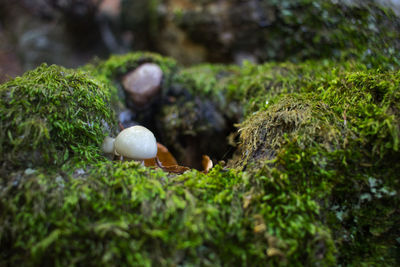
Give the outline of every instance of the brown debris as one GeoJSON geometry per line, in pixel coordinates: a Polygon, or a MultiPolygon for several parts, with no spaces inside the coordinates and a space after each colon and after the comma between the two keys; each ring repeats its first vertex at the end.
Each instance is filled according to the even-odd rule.
{"type": "Polygon", "coordinates": [[[176,160],[173,156],[163,144],[157,143],[157,147],[158,149],[156,158],[143,160],[146,167],[155,166],[160,168],[164,171],[170,173],[181,174],[191,169],[188,167],[178,165],[176,160]]]}
{"type": "Polygon", "coordinates": [[[213,163],[209,156],[205,155],[202,155],[202,163],[203,171],[204,173],[208,173],[211,168],[213,167],[213,163]]]}
{"type": "Polygon", "coordinates": [[[157,166],[163,170],[163,171],[171,173],[182,174],[186,171],[190,170],[190,168],[188,167],[176,165],[168,166],[163,166],[161,162],[160,162],[158,158],[155,158],[157,166]]]}
{"type": "MultiPolygon", "coordinates": [[[[165,146],[159,143],[157,143],[157,149],[158,149],[157,153],[157,157],[163,166],[168,166],[179,165],[174,157],[168,150],[165,146]]],[[[146,166],[157,166],[155,157],[152,159],[148,159],[144,160],[145,167],[146,166]]]]}

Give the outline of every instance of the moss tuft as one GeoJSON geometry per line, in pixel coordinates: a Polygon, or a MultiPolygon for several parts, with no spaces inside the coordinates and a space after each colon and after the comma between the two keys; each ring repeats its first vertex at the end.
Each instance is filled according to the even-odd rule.
{"type": "Polygon", "coordinates": [[[375,70],[328,73],[298,89],[301,93],[280,95],[273,104],[250,116],[241,125],[241,146],[238,156],[231,164],[254,173],[261,168],[269,168],[282,176],[288,177],[289,186],[292,190],[301,194],[305,193],[320,204],[323,219],[331,230],[339,251],[338,260],[344,264],[389,264],[396,265],[398,250],[396,225],[400,220],[398,193],[400,189],[400,184],[397,174],[400,170],[400,159],[398,143],[400,136],[399,90],[400,72],[383,72],[375,70]]]}
{"type": "Polygon", "coordinates": [[[328,265],[334,262],[333,254],[334,248],[328,229],[322,225],[318,218],[318,205],[306,195],[288,191],[288,180],[284,177],[273,177],[264,169],[252,177],[216,166],[208,175],[193,171],[173,178],[131,162],[105,162],[80,169],[64,166],[62,173],[50,172],[40,169],[28,172],[19,171],[11,173],[0,185],[0,206],[2,213],[0,220],[0,264],[23,265],[42,265],[61,266],[79,264],[129,265],[144,266],[156,265],[165,266],[184,264],[193,265],[263,265],[267,263],[276,265],[297,264],[309,265],[316,263],[328,265]]]}
{"type": "Polygon", "coordinates": [[[249,162],[259,159],[272,159],[276,157],[276,152],[283,148],[287,140],[296,139],[297,144],[302,147],[309,146],[316,142],[320,143],[330,151],[339,148],[341,133],[343,128],[340,124],[340,120],[330,108],[328,105],[309,94],[291,94],[282,96],[277,103],[269,107],[264,111],[260,111],[250,117],[241,124],[239,130],[241,142],[241,146],[238,151],[238,157],[232,162],[233,166],[238,165],[242,168],[246,166],[249,162]]]}
{"type": "Polygon", "coordinates": [[[87,160],[98,157],[101,143],[104,137],[115,127],[114,114],[110,108],[110,98],[109,89],[97,80],[80,71],[66,69],[61,67],[43,65],[38,68],[8,82],[0,85],[0,108],[1,112],[0,123],[0,156],[0,161],[11,167],[30,167],[40,165],[60,165],[74,155],[78,155],[87,160]]]}
{"type": "Polygon", "coordinates": [[[102,61],[94,62],[83,67],[82,69],[89,71],[94,75],[106,81],[116,80],[128,72],[135,69],[139,66],[144,63],[151,62],[159,65],[163,72],[164,78],[168,81],[171,74],[175,71],[177,63],[173,59],[162,56],[158,54],[147,52],[136,52],[123,55],[113,55],[108,60],[102,61]]]}
{"type": "Polygon", "coordinates": [[[400,137],[400,71],[375,70],[356,62],[310,61],[298,64],[288,63],[246,64],[241,67],[205,65],[179,70],[173,62],[159,56],[139,53],[116,57],[85,67],[96,78],[91,78],[83,72],[43,66],[1,86],[1,154],[6,166],[21,167],[2,170],[0,181],[0,265],[49,265],[54,266],[77,265],[271,265],[399,265],[400,182],[398,176],[400,169],[399,141],[400,137]],[[229,124],[232,117],[240,117],[240,146],[228,169],[217,164],[208,174],[192,171],[179,175],[172,175],[150,169],[131,162],[90,161],[99,155],[99,143],[114,124],[109,106],[109,90],[117,90],[120,76],[139,65],[141,61],[157,61],[165,67],[166,78],[160,107],[153,114],[161,133],[170,134],[173,141],[182,141],[211,150],[212,145],[220,149],[222,141],[213,135],[200,135],[217,132],[219,126],[229,124]],[[176,133],[175,129],[183,129],[183,137],[176,133]],[[105,88],[100,79],[113,88],[105,88]]]}

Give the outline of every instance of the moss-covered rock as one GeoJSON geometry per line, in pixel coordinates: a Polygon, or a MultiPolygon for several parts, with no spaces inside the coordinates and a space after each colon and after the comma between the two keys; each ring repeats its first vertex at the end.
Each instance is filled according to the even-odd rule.
{"type": "Polygon", "coordinates": [[[300,61],[313,58],[358,58],[374,66],[384,63],[398,65],[400,61],[396,52],[400,48],[399,35],[400,19],[393,11],[382,6],[382,1],[374,0],[369,1],[291,0],[250,0],[246,1],[220,0],[203,1],[193,0],[180,1],[142,0],[126,0],[121,15],[124,22],[124,26],[138,36],[144,36],[135,44],[140,50],[144,39],[150,47],[171,56],[186,64],[192,64],[206,61],[219,62],[228,62],[239,61],[243,57],[262,62],[269,60],[285,60],[300,61]]]}
{"type": "Polygon", "coordinates": [[[266,165],[283,175],[287,176],[294,191],[309,195],[320,204],[324,220],[331,229],[339,250],[338,258],[342,263],[383,264],[396,265],[399,250],[397,224],[400,220],[399,197],[400,182],[397,174],[400,170],[400,156],[398,144],[400,136],[399,91],[400,71],[382,73],[376,70],[328,74],[322,79],[299,89],[301,94],[284,94],[279,96],[275,103],[252,115],[240,125],[241,147],[231,164],[238,167],[257,170],[266,165]]]}
{"type": "Polygon", "coordinates": [[[267,262],[278,265],[295,264],[310,265],[314,264],[329,265],[334,262],[333,254],[334,249],[329,230],[318,218],[318,204],[307,195],[288,191],[288,180],[284,177],[267,177],[263,170],[252,176],[225,170],[218,166],[207,175],[194,171],[175,177],[169,177],[164,173],[156,172],[129,162],[119,163],[108,162],[62,173],[50,173],[41,169],[31,172],[15,172],[10,174],[7,180],[2,180],[0,204],[2,212],[0,228],[1,264],[62,266],[79,264],[108,265],[162,266],[179,265],[263,265],[267,262]]]}
{"type": "MultiPolygon", "coordinates": [[[[77,142],[80,150],[69,152],[66,163],[55,165],[32,161],[30,165],[21,165],[23,169],[3,170],[0,182],[0,265],[162,265],[324,265],[399,265],[400,182],[397,175],[400,171],[399,139],[400,135],[400,71],[386,68],[378,70],[357,61],[310,61],[297,64],[289,63],[245,64],[241,66],[204,65],[183,69],[167,58],[152,54],[139,53],[116,57],[84,67],[91,75],[55,67],[43,67],[22,77],[1,86],[3,100],[14,88],[24,88],[27,96],[47,91],[42,88],[60,88],[67,91],[76,81],[71,77],[85,77],[97,85],[97,90],[110,90],[94,98],[97,105],[108,102],[108,94],[118,96],[121,76],[144,62],[155,62],[162,67],[165,77],[157,108],[151,111],[158,140],[170,140],[172,147],[186,137],[205,150],[224,145],[220,140],[227,137],[227,132],[220,132],[210,118],[221,116],[227,125],[240,122],[231,143],[238,142],[237,151],[226,167],[218,165],[206,174],[193,170],[180,175],[171,175],[130,162],[111,162],[99,156],[98,146],[105,134],[101,130],[94,139],[84,135],[77,142]],[[54,82],[62,72],[67,82],[45,87],[39,73],[47,73],[50,68],[54,82]],[[92,162],[82,155],[86,150],[98,161],[92,162]],[[29,82],[29,86],[18,86],[22,81],[29,82]]],[[[17,128],[3,131],[4,127],[17,127],[4,118],[18,118],[23,112],[21,105],[38,108],[47,96],[41,95],[22,102],[1,102],[9,108],[2,109],[2,132],[16,132],[17,128]],[[15,104],[20,113],[8,113],[15,104]]],[[[14,166],[14,161],[25,156],[24,146],[6,139],[1,148],[18,152],[22,147],[22,155],[6,156],[5,166],[14,166]]],[[[37,146],[46,155],[51,147],[59,148],[64,141],[57,135],[47,139],[47,146],[37,146]]],[[[103,119],[111,124],[111,110],[107,109],[103,119]]],[[[189,150],[183,149],[181,156],[186,157],[189,150]]],[[[73,124],[73,129],[81,130],[80,125],[73,124]]],[[[35,130],[27,132],[35,137],[35,130]]],[[[116,98],[122,106],[125,101],[116,98]]]]}
{"type": "MultiPolygon", "coordinates": [[[[138,111],[133,103],[129,99],[123,87],[122,82],[123,76],[145,63],[152,63],[156,64],[161,68],[163,75],[161,86],[161,96],[165,96],[167,89],[171,87],[171,80],[178,67],[176,61],[170,58],[163,57],[158,54],[146,52],[139,52],[123,55],[115,55],[106,60],[94,62],[81,67],[82,70],[89,72],[98,79],[110,85],[112,105],[112,108],[118,113],[124,110],[127,106],[137,111],[138,111]]],[[[151,128],[152,121],[154,114],[159,108],[161,97],[156,97],[156,101],[148,105],[146,109],[139,108],[139,112],[136,112],[135,116],[138,122],[142,123],[151,128]]]]}
{"type": "Polygon", "coordinates": [[[105,136],[109,134],[115,130],[116,123],[110,104],[110,91],[104,84],[82,72],[63,68],[54,65],[50,66],[42,65],[36,69],[26,73],[22,76],[0,85],[0,126],[1,130],[0,137],[0,161],[8,167],[29,167],[41,165],[60,165],[72,156],[80,156],[85,160],[90,160],[98,157],[100,151],[99,147],[105,136]]]}
{"type": "Polygon", "coordinates": [[[165,57],[155,53],[145,52],[137,52],[135,53],[131,53],[124,55],[115,55],[106,60],[94,62],[83,67],[81,69],[88,71],[93,75],[97,77],[102,80],[106,81],[121,82],[117,79],[119,79],[124,75],[130,71],[133,70],[142,64],[150,62],[158,65],[162,69],[164,76],[164,80],[167,86],[170,80],[171,76],[177,68],[177,62],[171,58],[165,57]]]}
{"type": "Polygon", "coordinates": [[[168,146],[177,157],[180,163],[201,168],[201,154],[208,154],[220,159],[226,152],[228,148],[225,141],[225,137],[234,130],[233,125],[241,116],[242,111],[238,103],[226,97],[227,89],[222,86],[222,81],[235,73],[235,67],[205,65],[186,69],[180,68],[174,60],[152,53],[138,52],[120,56],[112,56],[108,60],[96,62],[87,65],[81,68],[89,72],[98,79],[110,85],[113,109],[118,113],[129,107],[133,122],[146,126],[155,133],[159,141],[168,146]],[[138,107],[128,99],[122,85],[122,77],[140,65],[149,62],[156,64],[163,70],[163,76],[160,93],[146,108],[138,107]],[[210,139],[215,140],[220,145],[216,146],[208,143],[210,139]],[[221,88],[219,92],[216,87],[221,88]]]}
{"type": "Polygon", "coordinates": [[[328,151],[336,150],[343,139],[341,134],[343,126],[340,124],[340,120],[325,103],[314,98],[308,95],[296,95],[284,96],[275,104],[263,111],[259,111],[255,115],[251,116],[240,125],[240,132],[241,146],[238,152],[238,156],[231,164],[234,166],[244,168],[249,164],[261,159],[263,161],[275,158],[277,152],[284,148],[284,144],[291,139],[297,139],[300,146],[304,147],[309,146],[316,142],[320,142],[328,151]]]}

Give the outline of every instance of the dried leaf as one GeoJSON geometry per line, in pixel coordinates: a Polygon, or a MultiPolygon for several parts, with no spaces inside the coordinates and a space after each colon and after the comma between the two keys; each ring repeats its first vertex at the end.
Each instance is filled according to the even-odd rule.
{"type": "Polygon", "coordinates": [[[190,170],[190,168],[183,166],[175,165],[171,165],[173,166],[164,166],[162,169],[167,172],[172,173],[181,174],[185,172],[186,171],[190,170]]]}
{"type": "MultiPolygon", "coordinates": [[[[159,143],[157,143],[157,158],[159,159],[163,166],[168,166],[179,165],[174,157],[168,150],[165,146],[159,143]]],[[[144,160],[144,162],[145,166],[149,167],[150,166],[157,166],[155,158],[151,159],[144,160]]]]}
{"type": "Polygon", "coordinates": [[[156,164],[156,165],[164,171],[166,172],[173,173],[181,174],[188,170],[190,170],[190,168],[183,166],[176,165],[168,166],[163,166],[163,165],[157,157],[155,158],[156,164]]]}
{"type": "Polygon", "coordinates": [[[211,159],[207,155],[203,155],[202,158],[202,163],[203,171],[204,173],[208,173],[211,168],[213,167],[213,163],[211,159]]]}

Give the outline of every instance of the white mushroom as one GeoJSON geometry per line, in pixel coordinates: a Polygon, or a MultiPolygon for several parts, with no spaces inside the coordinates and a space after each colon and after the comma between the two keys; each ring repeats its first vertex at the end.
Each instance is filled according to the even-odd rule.
{"type": "Polygon", "coordinates": [[[145,159],[155,158],[157,154],[157,145],[156,140],[152,132],[146,128],[142,126],[132,126],[121,131],[115,139],[114,146],[114,153],[118,155],[132,159],[141,161],[145,159]]]}
{"type": "Polygon", "coordinates": [[[102,148],[103,152],[109,154],[114,153],[114,143],[115,139],[111,137],[107,136],[104,140],[102,146],[102,148]]]}

